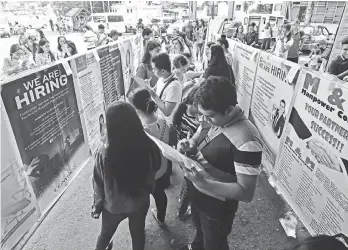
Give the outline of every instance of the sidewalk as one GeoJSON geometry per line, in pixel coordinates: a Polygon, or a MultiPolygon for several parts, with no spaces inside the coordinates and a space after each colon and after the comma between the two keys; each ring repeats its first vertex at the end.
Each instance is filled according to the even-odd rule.
{"type": "MultiPolygon", "coordinates": [[[[97,237],[100,230],[100,220],[93,220],[90,215],[93,196],[91,182],[93,166],[89,163],[81,172],[55,206],[25,246],[23,250],[81,250],[94,249],[97,237]]],[[[240,203],[239,208],[229,240],[231,250],[281,250],[293,245],[297,240],[287,237],[279,222],[279,218],[287,212],[287,207],[269,184],[264,174],[259,177],[255,198],[251,203],[240,203]]],[[[194,228],[189,218],[186,222],[181,222],[176,218],[178,198],[180,187],[179,179],[180,169],[174,169],[171,188],[167,192],[168,198],[167,227],[163,229],[159,228],[149,212],[146,223],[147,243],[146,249],[153,250],[175,250],[180,246],[191,241],[194,236],[194,228]]],[[[127,221],[123,221],[114,236],[114,250],[131,250],[131,242],[127,221]]],[[[153,199],[150,206],[154,207],[153,199]]]]}

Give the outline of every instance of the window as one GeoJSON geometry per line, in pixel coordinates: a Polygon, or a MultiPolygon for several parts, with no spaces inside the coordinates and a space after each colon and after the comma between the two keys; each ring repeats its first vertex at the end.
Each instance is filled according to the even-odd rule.
{"type": "Polygon", "coordinates": [[[239,4],[237,5],[236,6],[236,11],[241,11],[241,5],[239,4]]]}
{"type": "Polygon", "coordinates": [[[129,13],[129,9],[127,9],[127,13],[129,13]]]}
{"type": "Polygon", "coordinates": [[[281,11],[282,9],[282,4],[275,4],[274,11],[281,11]]]}
{"type": "Polygon", "coordinates": [[[104,16],[93,16],[93,21],[96,22],[106,22],[106,17],[104,16]]]}
{"type": "Polygon", "coordinates": [[[326,36],[329,36],[330,34],[330,33],[326,27],[322,27],[322,34],[326,36]]]}
{"type": "Polygon", "coordinates": [[[108,16],[108,22],[120,22],[124,21],[123,17],[121,16],[108,16]]]}

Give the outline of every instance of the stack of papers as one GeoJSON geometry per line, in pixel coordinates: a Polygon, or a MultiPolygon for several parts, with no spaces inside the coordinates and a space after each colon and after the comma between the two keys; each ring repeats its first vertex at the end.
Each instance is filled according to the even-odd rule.
{"type": "Polygon", "coordinates": [[[179,165],[188,169],[190,169],[194,168],[198,171],[204,170],[203,169],[203,167],[197,162],[182,154],[178,151],[172,147],[156,138],[148,134],[149,138],[150,138],[154,141],[161,151],[164,157],[173,162],[179,165]]]}

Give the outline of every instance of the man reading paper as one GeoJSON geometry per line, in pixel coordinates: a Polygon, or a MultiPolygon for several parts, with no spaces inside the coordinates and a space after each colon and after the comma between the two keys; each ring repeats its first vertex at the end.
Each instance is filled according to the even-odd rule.
{"type": "Polygon", "coordinates": [[[244,113],[237,104],[237,96],[235,86],[225,77],[211,76],[200,85],[195,97],[200,112],[212,126],[204,140],[197,146],[194,140],[183,139],[178,144],[178,150],[194,157],[205,170],[198,171],[193,168],[189,171],[184,170],[186,177],[190,180],[188,184],[191,203],[192,219],[196,229],[196,235],[193,242],[180,248],[180,250],[192,249],[219,250],[229,250],[227,238],[231,231],[233,222],[239,201],[249,202],[253,199],[262,156],[262,145],[258,131],[250,121],[245,117],[244,113]],[[224,174],[213,178],[209,178],[209,172],[213,169],[224,174]],[[234,178],[225,178],[229,176],[234,176],[234,178]]]}

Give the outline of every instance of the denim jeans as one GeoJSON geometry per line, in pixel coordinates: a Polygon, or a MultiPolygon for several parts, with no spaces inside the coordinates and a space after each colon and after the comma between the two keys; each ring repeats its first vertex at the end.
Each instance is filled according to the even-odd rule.
{"type": "Polygon", "coordinates": [[[270,49],[271,45],[271,38],[267,38],[263,39],[261,47],[262,50],[266,50],[270,49]]]}
{"type": "Polygon", "coordinates": [[[156,187],[154,192],[153,195],[156,205],[157,211],[157,219],[161,221],[162,222],[166,221],[165,220],[167,205],[168,201],[167,196],[165,192],[165,189],[169,186],[170,182],[170,178],[167,174],[163,174],[165,175],[156,180],[156,187]]]}
{"type": "Polygon", "coordinates": [[[129,219],[129,228],[132,240],[132,244],[133,250],[144,250],[145,242],[145,220],[149,207],[149,203],[144,207],[140,208],[136,211],[132,213],[128,214],[113,214],[104,209],[102,213],[102,225],[100,234],[99,234],[96,246],[96,250],[105,250],[112,238],[120,222],[127,218],[129,219]]]}
{"type": "Polygon", "coordinates": [[[203,250],[229,250],[227,238],[230,233],[231,233],[233,221],[236,214],[227,214],[223,216],[220,215],[219,218],[213,218],[197,209],[193,203],[191,206],[192,215],[192,219],[193,223],[196,228],[196,235],[194,241],[195,244],[203,250]]]}

